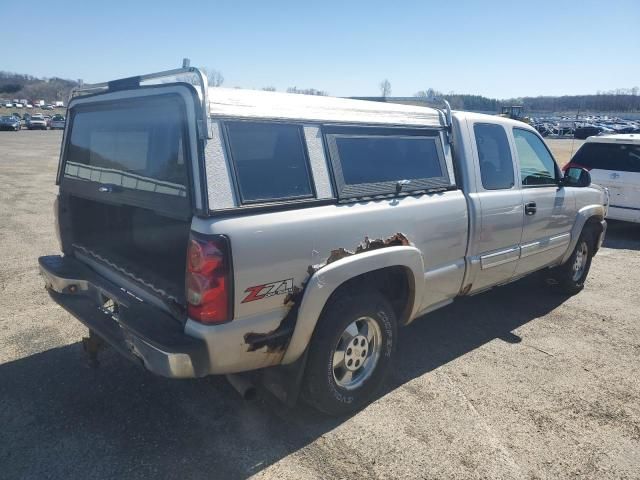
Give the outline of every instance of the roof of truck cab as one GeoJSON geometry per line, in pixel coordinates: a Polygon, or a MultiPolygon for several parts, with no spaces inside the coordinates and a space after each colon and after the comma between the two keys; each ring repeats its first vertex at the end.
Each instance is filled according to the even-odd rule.
{"type": "Polygon", "coordinates": [[[212,117],[233,117],[247,119],[264,119],[327,123],[356,123],[374,125],[429,127],[439,128],[445,126],[445,119],[442,112],[433,108],[409,105],[321,96],[265,91],[213,87],[209,89],[209,112],[212,117]]]}

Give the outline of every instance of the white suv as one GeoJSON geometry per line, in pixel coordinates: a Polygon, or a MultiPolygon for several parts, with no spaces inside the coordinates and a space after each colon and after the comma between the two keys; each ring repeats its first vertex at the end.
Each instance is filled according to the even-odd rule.
{"type": "Polygon", "coordinates": [[[640,223],[640,134],[619,134],[593,137],[587,138],[585,144],[576,152],[571,161],[564,169],[571,167],[580,167],[590,170],[591,177],[593,182],[608,188],[610,192],[610,204],[607,218],[617,220],[640,223]]]}

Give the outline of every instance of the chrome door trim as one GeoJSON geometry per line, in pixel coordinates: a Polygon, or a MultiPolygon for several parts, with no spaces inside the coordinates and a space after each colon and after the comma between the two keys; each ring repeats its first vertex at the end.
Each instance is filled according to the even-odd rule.
{"type": "Polygon", "coordinates": [[[483,270],[505,264],[514,261],[518,260],[520,256],[520,247],[510,247],[507,249],[498,251],[483,255],[480,256],[481,269],[483,270]]]}
{"type": "Polygon", "coordinates": [[[521,245],[521,252],[520,257],[525,258],[534,254],[541,253],[556,248],[568,245],[570,240],[570,233],[566,233],[547,238],[521,245]]]}

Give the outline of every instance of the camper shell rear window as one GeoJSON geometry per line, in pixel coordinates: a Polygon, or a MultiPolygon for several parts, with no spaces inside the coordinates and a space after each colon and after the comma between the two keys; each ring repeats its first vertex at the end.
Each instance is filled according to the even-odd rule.
{"type": "Polygon", "coordinates": [[[70,129],[66,142],[62,186],[69,192],[102,200],[186,215],[190,212],[188,149],[185,106],[178,95],[169,94],[135,99],[83,104],[73,107],[70,116],[70,129]]]}

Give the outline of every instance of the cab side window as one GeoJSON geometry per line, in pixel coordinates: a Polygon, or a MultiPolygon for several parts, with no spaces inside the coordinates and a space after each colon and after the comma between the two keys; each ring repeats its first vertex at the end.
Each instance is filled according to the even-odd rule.
{"type": "Polygon", "coordinates": [[[474,125],[474,131],[479,158],[481,178],[484,189],[488,190],[509,189],[514,186],[514,173],[512,157],[506,133],[502,126],[493,124],[483,124],[479,123],[474,125]]]}
{"type": "Polygon", "coordinates": [[[557,185],[558,174],[555,162],[542,140],[535,134],[527,130],[515,128],[513,130],[516,148],[519,160],[521,178],[523,187],[529,186],[552,185],[557,185]]]}

